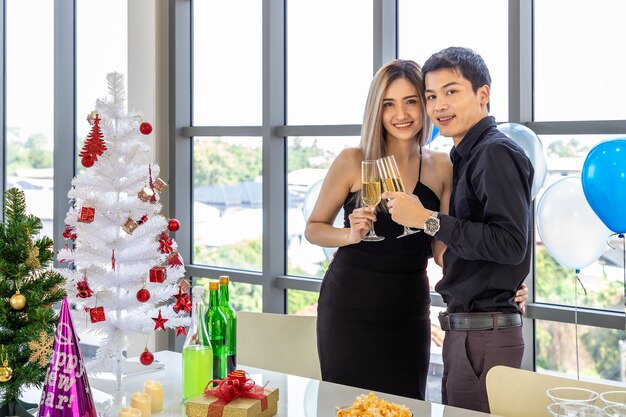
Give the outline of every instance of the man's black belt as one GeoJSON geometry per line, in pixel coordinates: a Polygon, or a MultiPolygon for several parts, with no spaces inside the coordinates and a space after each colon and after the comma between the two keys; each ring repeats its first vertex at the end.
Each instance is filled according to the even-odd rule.
{"type": "Polygon", "coordinates": [[[498,312],[490,313],[486,312],[472,313],[456,313],[440,312],[439,319],[441,329],[445,331],[456,330],[488,330],[501,328],[520,327],[522,324],[522,319],[520,313],[502,313],[498,312]]]}

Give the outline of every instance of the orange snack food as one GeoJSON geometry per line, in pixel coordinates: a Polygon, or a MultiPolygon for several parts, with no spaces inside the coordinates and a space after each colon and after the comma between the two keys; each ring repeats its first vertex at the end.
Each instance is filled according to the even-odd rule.
{"type": "Polygon", "coordinates": [[[379,398],[373,393],[359,395],[349,407],[337,409],[337,417],[410,417],[414,414],[404,405],[399,405],[389,401],[379,398]]]}

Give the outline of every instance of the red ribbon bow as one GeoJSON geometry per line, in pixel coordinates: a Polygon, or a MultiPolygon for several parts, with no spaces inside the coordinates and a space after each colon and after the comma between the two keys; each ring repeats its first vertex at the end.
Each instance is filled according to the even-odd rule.
{"type": "Polygon", "coordinates": [[[243,370],[234,370],[228,374],[227,378],[220,380],[211,380],[205,388],[204,393],[206,397],[215,397],[219,399],[209,405],[207,417],[222,417],[224,406],[236,398],[248,398],[259,399],[261,402],[261,411],[267,410],[268,404],[267,397],[264,392],[265,387],[257,385],[243,370]],[[214,388],[209,388],[214,382],[219,384],[214,388]]]}

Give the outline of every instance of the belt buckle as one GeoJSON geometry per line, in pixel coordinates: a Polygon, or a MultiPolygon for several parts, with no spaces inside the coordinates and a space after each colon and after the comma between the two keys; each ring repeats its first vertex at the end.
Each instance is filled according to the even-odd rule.
{"type": "Polygon", "coordinates": [[[438,316],[439,322],[440,322],[440,326],[443,331],[448,331],[452,330],[450,318],[450,313],[444,312],[440,312],[438,316]]]}

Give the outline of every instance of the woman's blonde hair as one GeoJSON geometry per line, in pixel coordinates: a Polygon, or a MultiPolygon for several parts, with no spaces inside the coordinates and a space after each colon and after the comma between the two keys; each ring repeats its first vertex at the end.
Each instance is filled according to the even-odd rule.
{"type": "Polygon", "coordinates": [[[405,79],[414,85],[419,94],[423,126],[417,137],[416,146],[425,144],[431,133],[432,125],[426,113],[424,83],[421,68],[417,63],[411,60],[394,59],[383,66],[377,71],[371,82],[365,108],[361,134],[360,146],[364,160],[374,160],[386,156],[386,147],[385,132],[382,122],[382,114],[384,94],[388,87],[397,79],[405,79]]]}

